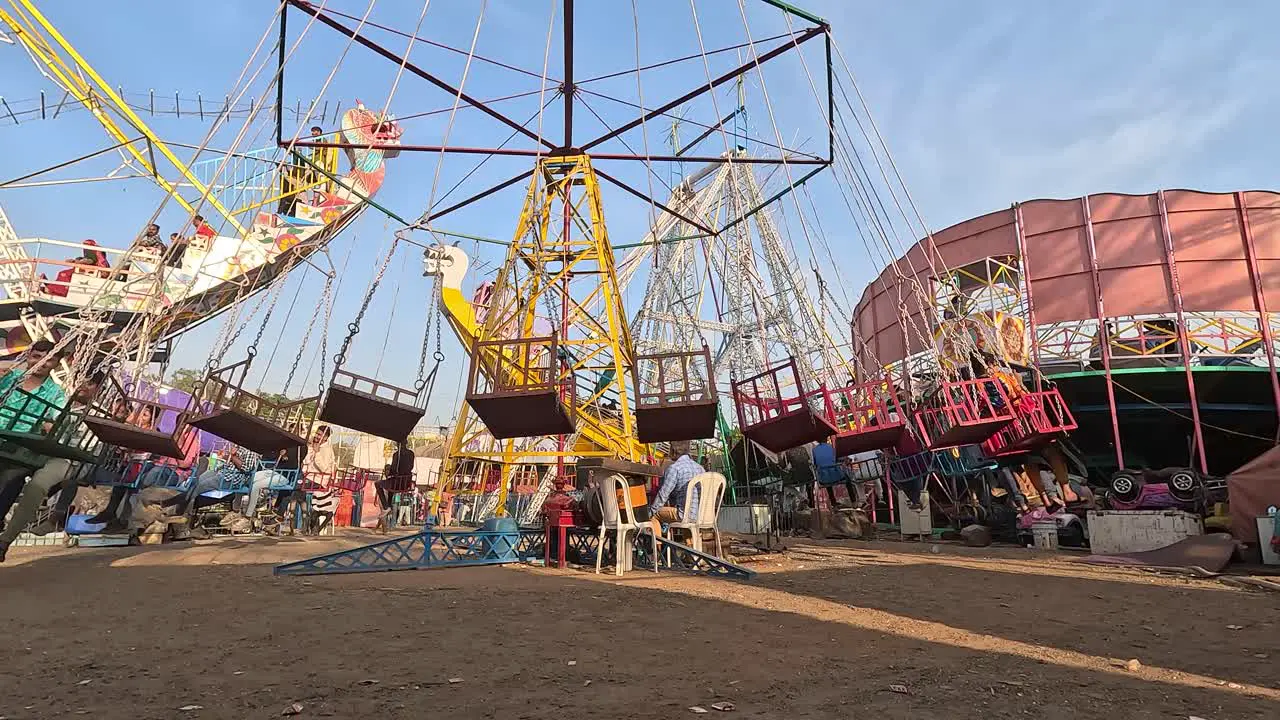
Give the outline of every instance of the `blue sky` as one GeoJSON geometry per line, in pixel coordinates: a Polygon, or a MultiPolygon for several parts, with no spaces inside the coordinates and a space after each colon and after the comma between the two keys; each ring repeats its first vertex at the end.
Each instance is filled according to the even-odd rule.
{"type": "MultiPolygon", "coordinates": [[[[935,229],[1023,200],[1110,191],[1148,192],[1165,186],[1220,190],[1275,187],[1280,148],[1271,138],[1280,109],[1273,30],[1280,21],[1280,4],[1265,0],[1213,3],[1091,0],[1066,4],[927,0],[892,3],[809,0],[797,3],[828,19],[924,219],[935,229]]],[[[143,103],[152,89],[160,106],[171,96],[219,98],[231,88],[275,9],[269,0],[228,0],[215,4],[145,0],[93,3],[47,0],[40,7],[106,78],[143,103]]],[[[161,202],[161,193],[144,179],[49,189],[0,189],[0,202],[23,235],[125,243],[161,202]]],[[[578,2],[578,79],[647,63],[699,52],[689,0],[646,0],[635,18],[627,0],[578,2]]],[[[350,368],[411,385],[428,301],[416,249],[396,256],[351,355],[350,368]]],[[[793,60],[772,64],[747,87],[752,135],[773,142],[776,132],[805,149],[818,149],[822,122],[802,64],[793,60]]],[[[106,146],[105,136],[84,114],[68,114],[55,120],[0,123],[0,175],[5,179],[106,146]]],[[[551,1],[488,0],[477,40],[478,52],[541,73],[551,1]]],[[[372,211],[333,245],[335,262],[351,254],[331,323],[330,354],[351,319],[395,223],[372,211]]],[[[388,178],[379,200],[403,216],[413,218],[474,165],[476,160],[405,154],[388,164],[388,178]]],[[[596,91],[652,106],[739,62],[730,53],[678,66],[591,84],[596,91]]],[[[737,2],[700,0],[696,5],[703,43],[709,48],[787,31],[780,13],[757,2],[746,2],[746,28],[737,2]]],[[[277,340],[276,358],[263,373],[267,388],[282,382],[318,304],[320,280],[315,273],[295,273],[282,297],[299,302],[285,327],[283,301],[265,337],[277,340]]],[[[348,50],[321,101],[385,103],[397,66],[358,46],[348,50]]],[[[317,26],[302,40],[286,74],[286,105],[316,96],[343,51],[343,37],[317,26]]],[[[449,127],[448,114],[405,121],[405,142],[435,144],[449,131],[451,144],[498,144],[509,132],[474,111],[463,111],[449,127]]],[[[513,189],[441,222],[446,229],[509,239],[523,192],[513,189]]],[[[824,222],[842,281],[854,298],[879,265],[850,235],[842,209],[824,222]]],[[[471,41],[481,2],[432,0],[419,34],[463,48],[471,41]]],[[[0,45],[0,95],[19,109],[45,91],[51,104],[59,96],[15,47],[0,45]]],[[[648,206],[606,187],[606,213],[614,243],[634,242],[647,229],[648,206]]],[[[465,87],[480,98],[538,89],[539,78],[473,63],[465,87]]],[[[450,106],[450,97],[407,75],[397,85],[391,108],[400,117],[450,106]]],[[[429,416],[445,422],[453,415],[463,362],[456,342],[446,336],[447,365],[429,416]]],[[[198,144],[210,124],[189,116],[145,118],[166,139],[198,144]]],[[[424,6],[420,2],[381,0],[369,17],[379,23],[412,30],[424,6]]],[[[528,168],[528,158],[499,158],[485,164],[450,199],[528,168]]],[[[456,84],[464,71],[461,58],[417,43],[411,59],[456,84]]],[[[176,366],[200,366],[222,324],[218,320],[181,340],[176,366]]],[[[600,166],[662,196],[671,170],[661,166],[649,177],[638,164],[600,166]]],[[[624,136],[633,149],[662,153],[668,124],[655,122],[624,136]]],[[[611,126],[628,119],[632,109],[591,95],[586,102],[611,126]]],[[[733,103],[729,90],[688,110],[690,119],[708,121],[733,103]]],[[[539,98],[531,96],[499,105],[520,121],[536,113],[539,98]]],[[[112,168],[105,160],[61,172],[59,178],[100,174],[112,168]]],[[[579,105],[579,137],[602,132],[603,125],[579,105]]],[[[319,384],[312,345],[302,353],[308,389],[319,384]]],[[[835,200],[830,176],[813,185],[819,206],[835,200]]],[[[330,0],[330,6],[355,15],[365,12],[367,0],[330,0]]],[[[499,247],[463,245],[485,263],[499,262],[499,247]]],[[[554,105],[542,117],[546,133],[558,138],[560,114],[554,105]]],[[[556,28],[548,75],[560,76],[556,28]]],[[[368,31],[399,52],[406,40],[368,31]]],[[[290,12],[291,35],[296,39],[306,17],[290,12]]],[[[171,208],[159,219],[165,230],[181,221],[171,208]]],[[[225,148],[231,131],[223,129],[212,144],[225,148]]],[[[723,148],[714,136],[704,148],[710,155],[723,148]]],[[[818,56],[807,53],[810,73],[818,56]]]]}

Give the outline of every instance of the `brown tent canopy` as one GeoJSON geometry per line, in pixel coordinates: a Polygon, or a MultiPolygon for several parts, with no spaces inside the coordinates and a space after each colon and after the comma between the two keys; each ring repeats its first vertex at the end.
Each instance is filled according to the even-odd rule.
{"type": "Polygon", "coordinates": [[[1260,541],[1255,518],[1266,515],[1268,506],[1280,506],[1280,445],[1260,455],[1228,475],[1228,497],[1230,508],[1232,534],[1239,541],[1256,544],[1260,541]]]}

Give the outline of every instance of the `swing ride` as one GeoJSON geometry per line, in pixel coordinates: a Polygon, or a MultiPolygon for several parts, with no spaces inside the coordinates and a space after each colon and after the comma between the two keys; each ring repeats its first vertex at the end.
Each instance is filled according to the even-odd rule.
{"type": "MultiPolygon", "coordinates": [[[[636,69],[576,80],[574,13],[609,11],[554,2],[539,73],[466,50],[431,46],[459,62],[460,82],[449,82],[414,50],[424,39],[389,25],[300,0],[281,4],[274,77],[259,106],[271,108],[276,153],[228,152],[209,177],[165,154],[183,180],[163,189],[188,211],[209,208],[233,234],[197,233],[179,266],[137,249],[103,250],[116,264],[73,267],[69,280],[37,280],[38,257],[7,263],[6,287],[38,315],[81,324],[83,336],[118,338],[113,383],[131,413],[145,407],[176,419],[171,433],[137,427],[113,408],[91,407],[82,420],[103,443],[168,455],[189,426],[266,455],[305,443],[316,420],[401,443],[428,414],[442,361],[440,324],[447,322],[467,356],[431,513],[449,496],[472,494],[475,521],[508,516],[512,488],[534,489],[533,514],[552,487],[569,482],[580,460],[655,461],[672,441],[744,439],[774,454],[829,440],[840,458],[875,452],[912,477],[974,472],[996,460],[1012,463],[1059,440],[1077,424],[1058,389],[1019,375],[1025,363],[974,334],[966,301],[983,293],[1006,300],[1020,266],[1012,255],[987,259],[1003,268],[1000,282],[973,283],[943,234],[931,234],[916,209],[825,21],[778,0],[739,3],[743,38],[708,49],[693,6],[698,53],[646,65],[636,52],[636,69]],[[409,116],[439,118],[439,145],[404,145],[399,120],[360,105],[343,112],[341,136],[285,137],[281,88],[294,76],[291,49],[319,34],[386,61],[395,78],[384,108],[400,93],[443,92],[453,107],[409,116]],[[330,240],[371,206],[395,222],[385,252],[374,254],[371,279],[329,370],[326,334],[340,272],[329,263],[320,312],[308,323],[280,397],[264,392],[268,372],[258,352],[290,271],[323,256],[330,240]],[[413,384],[391,380],[392,370],[361,371],[353,349],[391,266],[411,246],[421,247],[432,290],[421,313],[422,343],[413,384]],[[146,398],[141,381],[158,342],[230,309],[187,407],[163,407],[146,398]],[[436,158],[426,209],[412,222],[371,201],[385,179],[385,160],[399,156],[436,158]],[[473,208],[523,186],[513,231],[502,240],[444,229],[445,216],[489,219],[473,208]],[[536,89],[487,101],[465,90],[473,62],[538,80],[536,89]],[[886,267],[855,306],[833,240],[862,243],[870,261],[886,267]],[[463,109],[510,134],[506,142],[454,145],[455,117],[463,109]],[[654,153],[647,125],[674,119],[702,128],[686,145],[673,130],[671,154],[654,153]],[[318,324],[320,362],[315,394],[291,388],[318,324]],[[771,100],[768,79],[777,67],[805,102],[771,100]],[[259,312],[261,324],[242,361],[222,363],[259,312]],[[784,143],[795,115],[818,142],[816,151],[784,143]],[[623,75],[634,81],[634,102],[594,90],[623,75]],[[688,91],[645,90],[643,77],[655,70],[688,91]],[[474,173],[492,159],[524,163],[516,175],[474,173]],[[503,110],[500,102],[537,98],[529,120],[503,110]],[[497,267],[469,296],[464,290],[472,265],[497,267]],[[555,25],[560,28],[560,80],[548,75],[555,25]],[[641,199],[645,212],[624,213],[621,199],[641,199]],[[753,21],[781,31],[767,38],[751,33],[753,21]],[[351,170],[338,177],[336,151],[346,152],[351,170]],[[591,103],[599,98],[620,105],[602,116],[591,103]],[[481,243],[503,247],[499,258],[481,255],[481,243]],[[620,226],[632,230],[631,243],[614,244],[620,226]],[[441,175],[462,177],[441,196],[441,175]],[[549,107],[564,123],[547,134],[549,107]],[[451,164],[476,155],[483,159],[471,168],[451,164]],[[705,75],[690,82],[681,62],[705,75]],[[443,207],[459,187],[471,194],[443,207]],[[475,240],[469,252],[449,237],[475,240]],[[903,238],[924,238],[907,252],[903,238]]],[[[2,18],[40,62],[84,69],[55,76],[82,104],[108,103],[156,148],[162,143],[24,0],[2,18]]],[[[1003,343],[1025,342],[1010,305],[998,315],[1003,343]]],[[[0,245],[23,249],[5,220],[0,245]]],[[[383,345],[404,333],[389,317],[383,345]]]]}

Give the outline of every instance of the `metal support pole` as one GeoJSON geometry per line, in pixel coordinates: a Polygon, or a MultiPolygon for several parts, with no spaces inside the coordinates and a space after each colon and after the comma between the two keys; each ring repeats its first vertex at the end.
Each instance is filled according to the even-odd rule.
{"type": "Polygon", "coordinates": [[[1101,288],[1089,199],[1087,195],[1080,198],[1084,221],[1090,266],[1090,272],[1095,294],[1095,303],[1100,353],[1103,362],[1105,382],[1113,432],[1113,439],[1117,464],[1121,470],[1125,467],[1117,414],[1115,396],[1111,373],[1110,332],[1105,318],[1104,301],[1101,288]]]}
{"type": "Polygon", "coordinates": [[[564,74],[563,86],[564,106],[564,130],[563,147],[571,149],[573,140],[573,113],[575,88],[574,81],[574,58],[573,54],[574,42],[574,5],[573,0],[564,0],[563,37],[564,74]]]}
{"type": "MultiPolygon", "coordinates": [[[[1030,364],[1037,369],[1040,364],[1038,335],[1035,311],[1035,306],[1027,258],[1027,246],[1024,231],[1024,226],[1020,203],[1014,203],[1012,207],[1014,218],[1014,229],[1019,255],[1019,271],[1025,291],[1027,306],[1028,329],[1030,340],[1030,364]]],[[[1043,389],[1043,382],[1042,375],[1038,370],[1032,374],[1037,393],[1043,389]]]]}
{"type": "Polygon", "coordinates": [[[1277,376],[1277,366],[1272,335],[1270,329],[1270,317],[1260,274],[1248,215],[1246,198],[1243,192],[1237,191],[1234,197],[1250,273],[1251,283],[1255,306],[1258,313],[1265,354],[1268,364],[1273,392],[1273,399],[1276,405],[1278,423],[1280,423],[1280,380],[1277,376]]]}
{"type": "Polygon", "coordinates": [[[1157,194],[1157,199],[1163,248],[1169,268],[1177,325],[1177,338],[1184,368],[1192,415],[1195,445],[1199,450],[1199,464],[1201,472],[1207,474],[1207,454],[1203,436],[1199,405],[1191,363],[1191,352],[1180,284],[1171,234],[1164,191],[1160,190],[1157,194]]]}
{"type": "Polygon", "coordinates": [[[276,85],[275,125],[277,147],[283,144],[283,128],[284,69],[286,60],[287,20],[289,7],[286,3],[281,9],[278,45],[277,70],[275,79],[276,85]]]}

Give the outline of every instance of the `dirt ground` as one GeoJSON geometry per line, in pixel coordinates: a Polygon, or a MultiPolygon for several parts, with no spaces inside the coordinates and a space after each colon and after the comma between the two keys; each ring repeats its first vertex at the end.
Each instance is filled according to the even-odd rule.
{"type": "Polygon", "coordinates": [[[274,578],[271,565],[369,542],[368,534],[336,538],[226,540],[130,549],[14,550],[0,572],[0,719],[87,717],[109,720],[165,718],[274,718],[298,702],[300,718],[679,718],[723,700],[734,703],[733,717],[752,718],[1142,718],[1280,718],[1280,595],[1123,569],[1093,568],[1022,550],[984,550],[877,542],[793,542],[785,559],[753,564],[760,573],[751,583],[637,571],[621,579],[577,570],[495,567],[301,578],[274,578]]]}

